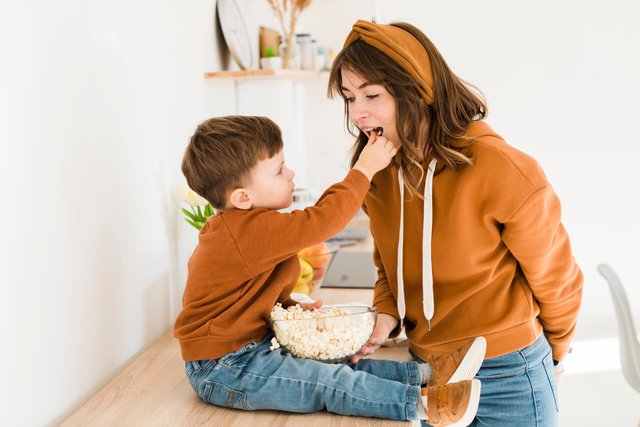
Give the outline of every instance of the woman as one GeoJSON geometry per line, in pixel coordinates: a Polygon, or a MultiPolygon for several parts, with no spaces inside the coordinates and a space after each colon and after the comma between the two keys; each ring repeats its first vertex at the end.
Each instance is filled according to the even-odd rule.
{"type": "Polygon", "coordinates": [[[378,272],[373,304],[379,309],[378,323],[370,341],[353,362],[375,350],[388,338],[405,329],[414,358],[427,361],[434,355],[452,350],[468,337],[483,336],[487,339],[486,358],[477,376],[482,382],[480,406],[473,425],[504,426],[550,426],[558,424],[555,372],[560,373],[573,336],[582,296],[582,274],[573,257],[567,234],[561,222],[559,201],[536,160],[510,146],[483,121],[488,111],[478,91],[455,76],[430,40],[418,29],[404,22],[386,25],[357,21],[332,66],[328,94],[343,96],[347,118],[355,127],[354,162],[372,133],[383,133],[399,150],[393,164],[376,175],[364,203],[374,240],[374,259],[378,272]]]}

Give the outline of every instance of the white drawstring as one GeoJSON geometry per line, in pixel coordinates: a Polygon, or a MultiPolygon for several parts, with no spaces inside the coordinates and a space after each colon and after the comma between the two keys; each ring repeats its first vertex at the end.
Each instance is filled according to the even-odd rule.
{"type": "Polygon", "coordinates": [[[404,182],[401,169],[398,169],[398,180],[400,191],[400,208],[399,231],[397,255],[397,305],[400,319],[403,320],[406,312],[405,307],[404,291],[403,272],[404,223],[404,182]]]}
{"type": "MultiPolygon", "coordinates": [[[[423,258],[422,267],[423,313],[428,323],[428,330],[430,330],[430,321],[434,313],[433,281],[432,270],[431,247],[433,220],[433,178],[437,161],[433,158],[428,167],[424,191],[422,247],[423,258]]],[[[400,212],[398,246],[397,255],[397,305],[400,318],[404,319],[406,311],[404,292],[403,267],[404,233],[404,179],[400,168],[398,171],[398,179],[400,194],[400,212]]]]}

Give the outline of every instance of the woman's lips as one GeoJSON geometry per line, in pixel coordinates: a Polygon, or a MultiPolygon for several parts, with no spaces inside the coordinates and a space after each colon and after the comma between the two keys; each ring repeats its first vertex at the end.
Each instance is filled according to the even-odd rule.
{"type": "Polygon", "coordinates": [[[381,136],[383,134],[384,130],[382,127],[374,127],[376,128],[371,128],[367,130],[363,129],[363,130],[367,135],[369,138],[374,132],[377,136],[381,136]]]}

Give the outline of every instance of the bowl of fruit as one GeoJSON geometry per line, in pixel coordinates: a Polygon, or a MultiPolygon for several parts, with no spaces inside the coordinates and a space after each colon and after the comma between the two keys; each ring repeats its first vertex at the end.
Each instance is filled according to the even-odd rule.
{"type": "Polygon", "coordinates": [[[292,306],[285,309],[279,304],[272,308],[270,319],[272,329],[275,335],[271,342],[271,350],[280,348],[296,357],[316,360],[329,363],[335,363],[343,361],[355,354],[365,345],[371,336],[377,319],[377,309],[363,305],[350,305],[328,306],[313,310],[304,310],[298,305],[292,306]]]}
{"type": "Polygon", "coordinates": [[[308,295],[321,286],[327,271],[340,247],[335,244],[326,242],[322,242],[318,244],[304,249],[298,253],[300,268],[300,273],[293,292],[308,295]]]}

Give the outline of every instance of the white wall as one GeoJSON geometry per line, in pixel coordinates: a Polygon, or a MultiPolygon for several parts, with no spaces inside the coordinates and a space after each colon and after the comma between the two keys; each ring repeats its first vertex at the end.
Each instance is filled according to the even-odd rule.
{"type": "MultiPolygon", "coordinates": [[[[0,421],[2,425],[54,425],[102,385],[131,358],[172,325],[184,277],[184,263],[195,242],[194,231],[180,221],[172,192],[182,183],[178,165],[188,137],[199,120],[236,111],[233,83],[204,81],[202,73],[227,67],[230,60],[220,48],[214,24],[215,1],[129,1],[36,0],[0,3],[0,336],[4,340],[0,357],[0,421]]],[[[386,0],[380,3],[387,20],[406,20],[422,28],[436,43],[456,73],[479,86],[489,98],[489,122],[514,145],[538,158],[564,203],[564,218],[586,278],[582,324],[609,334],[615,334],[609,294],[594,268],[601,261],[611,262],[626,283],[636,313],[640,312],[640,293],[634,273],[640,237],[637,157],[640,151],[633,127],[640,95],[639,6],[632,0],[511,2],[386,0]]],[[[303,114],[310,127],[304,138],[309,159],[306,172],[308,185],[318,191],[343,174],[349,139],[344,136],[341,103],[324,101],[324,82],[310,82],[304,87],[309,100],[303,114]]],[[[320,43],[338,48],[354,19],[370,17],[373,1],[316,0],[303,14],[299,29],[311,31],[320,43]]],[[[263,1],[238,0],[254,36],[259,24],[275,25],[263,1]]],[[[274,100],[274,115],[287,107],[274,100]]]]}
{"type": "Polygon", "coordinates": [[[171,267],[176,251],[175,236],[181,229],[171,191],[180,181],[179,163],[188,137],[199,120],[233,110],[233,96],[228,87],[214,87],[202,78],[205,71],[219,67],[225,58],[220,56],[214,26],[214,1],[98,1],[66,0],[53,2],[41,1],[3,2],[0,11],[0,138],[1,142],[0,167],[1,204],[0,239],[0,336],[3,342],[0,357],[0,425],[52,425],[108,380],[128,360],[169,328],[173,320],[171,309],[179,295],[171,292],[180,273],[171,267]]]}

